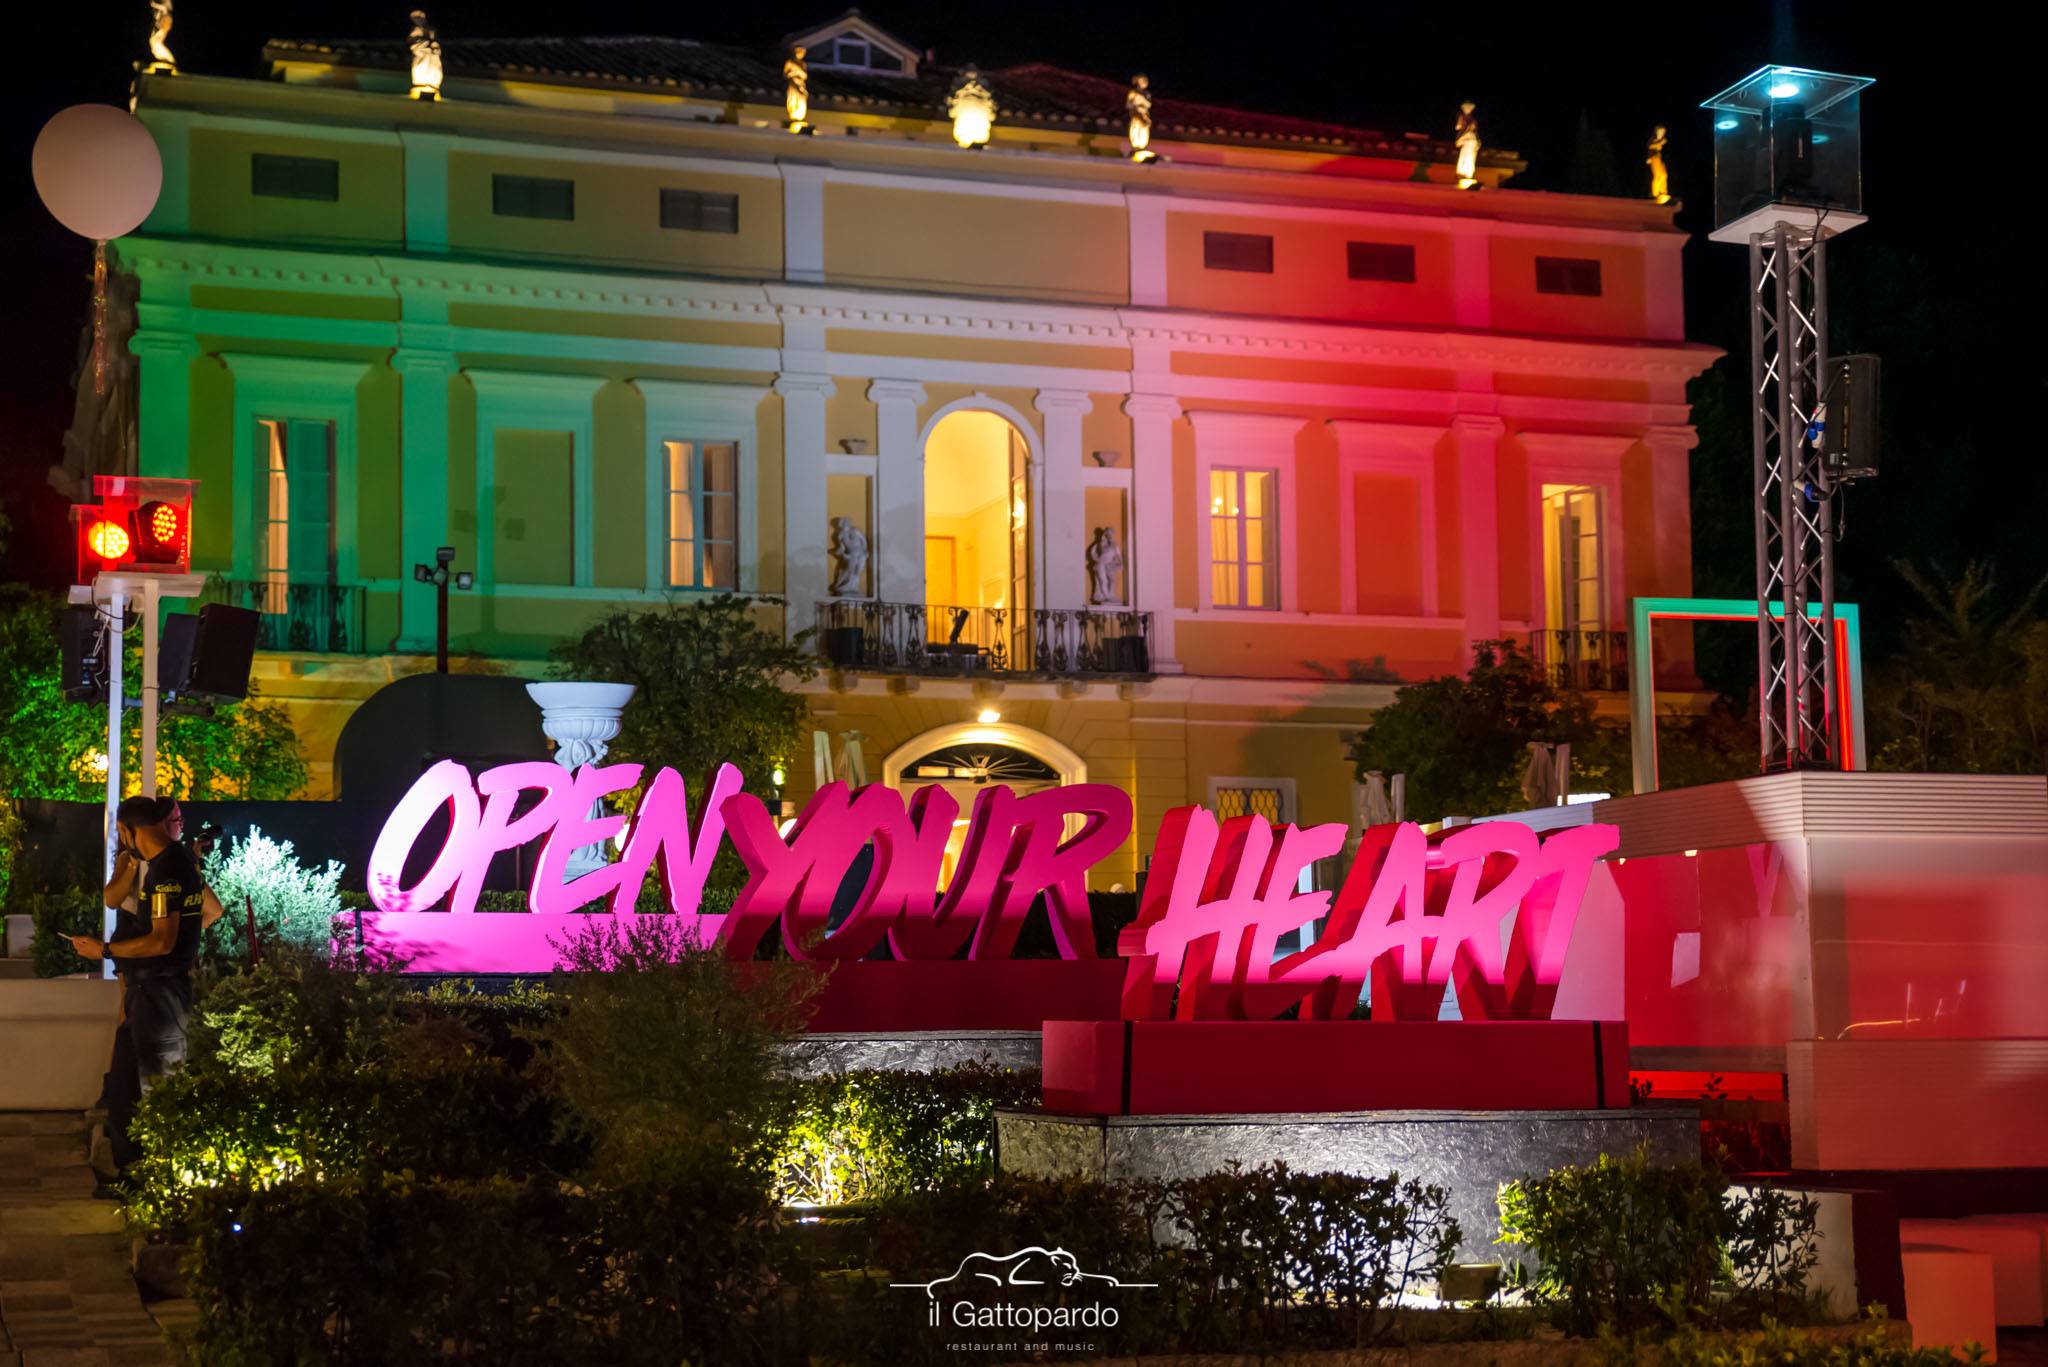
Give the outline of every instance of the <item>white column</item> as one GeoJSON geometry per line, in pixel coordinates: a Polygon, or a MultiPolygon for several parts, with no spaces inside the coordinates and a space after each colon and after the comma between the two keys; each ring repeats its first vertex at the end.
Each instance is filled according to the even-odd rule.
{"type": "Polygon", "coordinates": [[[1045,562],[1038,579],[1042,606],[1053,609],[1073,609],[1087,606],[1085,550],[1089,533],[1085,526],[1085,500],[1082,482],[1082,417],[1093,409],[1093,401],[1085,391],[1039,390],[1033,405],[1044,418],[1044,469],[1042,510],[1045,562]]]}
{"type": "Polygon", "coordinates": [[[823,165],[780,163],[784,189],[784,278],[792,282],[822,283],[825,277],[824,254],[823,193],[827,171],[823,165]]]}
{"type": "Polygon", "coordinates": [[[1469,660],[1473,641],[1498,638],[1501,634],[1499,530],[1498,525],[1498,446],[1506,427],[1496,415],[1459,414],[1452,421],[1459,501],[1461,585],[1466,653],[1469,660]]]}
{"type": "Polygon", "coordinates": [[[1692,556],[1690,510],[1690,454],[1699,441],[1693,426],[1654,426],[1645,433],[1644,440],[1650,451],[1655,533],[1656,595],[1684,598],[1692,593],[1692,556]]]}
{"type": "Polygon", "coordinates": [[[1182,409],[1177,399],[1162,395],[1134,394],[1122,406],[1132,420],[1133,444],[1131,543],[1126,552],[1126,572],[1135,609],[1151,614],[1151,650],[1153,670],[1160,673],[1180,673],[1174,645],[1175,525],[1173,449],[1173,426],[1182,409]]]}
{"type": "Polygon", "coordinates": [[[783,374],[773,385],[783,399],[784,459],[783,477],[785,510],[783,530],[788,629],[792,633],[815,625],[815,605],[825,596],[829,580],[827,509],[826,402],[837,390],[833,379],[821,374],[783,374]]]}
{"type": "Polygon", "coordinates": [[[876,405],[878,437],[874,502],[876,524],[874,549],[874,594],[880,601],[919,604],[924,603],[923,516],[923,453],[918,444],[920,406],[928,400],[925,389],[915,381],[875,380],[867,388],[867,397],[876,405]]]}
{"type": "Polygon", "coordinates": [[[434,585],[413,580],[412,565],[433,562],[435,548],[450,543],[448,471],[449,385],[457,364],[451,351],[406,346],[395,351],[390,364],[401,375],[400,540],[400,625],[398,648],[407,651],[432,651],[436,642],[436,593],[434,585]]]}
{"type": "Polygon", "coordinates": [[[138,360],[139,388],[138,474],[181,479],[189,475],[191,360],[199,351],[194,337],[182,332],[143,329],[132,335],[128,347],[138,360]]]}

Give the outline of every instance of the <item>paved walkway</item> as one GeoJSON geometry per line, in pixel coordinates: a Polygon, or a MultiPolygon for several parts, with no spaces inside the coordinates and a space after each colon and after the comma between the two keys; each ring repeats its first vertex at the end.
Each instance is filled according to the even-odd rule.
{"type": "Polygon", "coordinates": [[[91,1199],[94,1177],[85,1160],[85,1127],[76,1113],[0,1114],[0,1367],[170,1367],[175,1362],[156,1319],[143,1304],[129,1266],[128,1247],[114,1203],[91,1199]]]}

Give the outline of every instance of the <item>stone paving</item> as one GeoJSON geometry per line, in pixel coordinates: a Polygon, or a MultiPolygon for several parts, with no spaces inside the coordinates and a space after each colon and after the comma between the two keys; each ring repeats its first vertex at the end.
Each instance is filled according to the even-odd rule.
{"type": "Polygon", "coordinates": [[[83,1118],[75,1113],[0,1114],[0,1367],[172,1367],[174,1360],[157,1321],[144,1306],[130,1270],[127,1242],[115,1203],[91,1198],[95,1178],[85,1160],[86,1134],[83,1118]]]}

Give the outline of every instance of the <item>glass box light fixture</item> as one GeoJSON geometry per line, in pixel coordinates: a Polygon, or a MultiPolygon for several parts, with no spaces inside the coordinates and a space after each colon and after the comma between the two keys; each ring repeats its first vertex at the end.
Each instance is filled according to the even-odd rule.
{"type": "Polygon", "coordinates": [[[1869,78],[1774,65],[1761,68],[1701,105],[1713,114],[1716,240],[1743,242],[1785,220],[1803,227],[1839,230],[1862,222],[1860,147],[1860,92],[1873,83],[1869,78]]]}

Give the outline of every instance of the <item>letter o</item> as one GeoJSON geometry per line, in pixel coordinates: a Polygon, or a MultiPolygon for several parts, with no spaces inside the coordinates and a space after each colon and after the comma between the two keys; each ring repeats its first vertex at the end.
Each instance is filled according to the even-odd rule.
{"type": "Polygon", "coordinates": [[[469,859],[480,819],[480,804],[469,772],[455,760],[442,760],[423,774],[395,807],[379,834],[370,858],[366,879],[372,904],[382,912],[404,912],[430,909],[452,889],[469,859]],[[448,839],[425,875],[410,890],[401,885],[406,861],[426,826],[444,804],[452,807],[448,839]]]}

